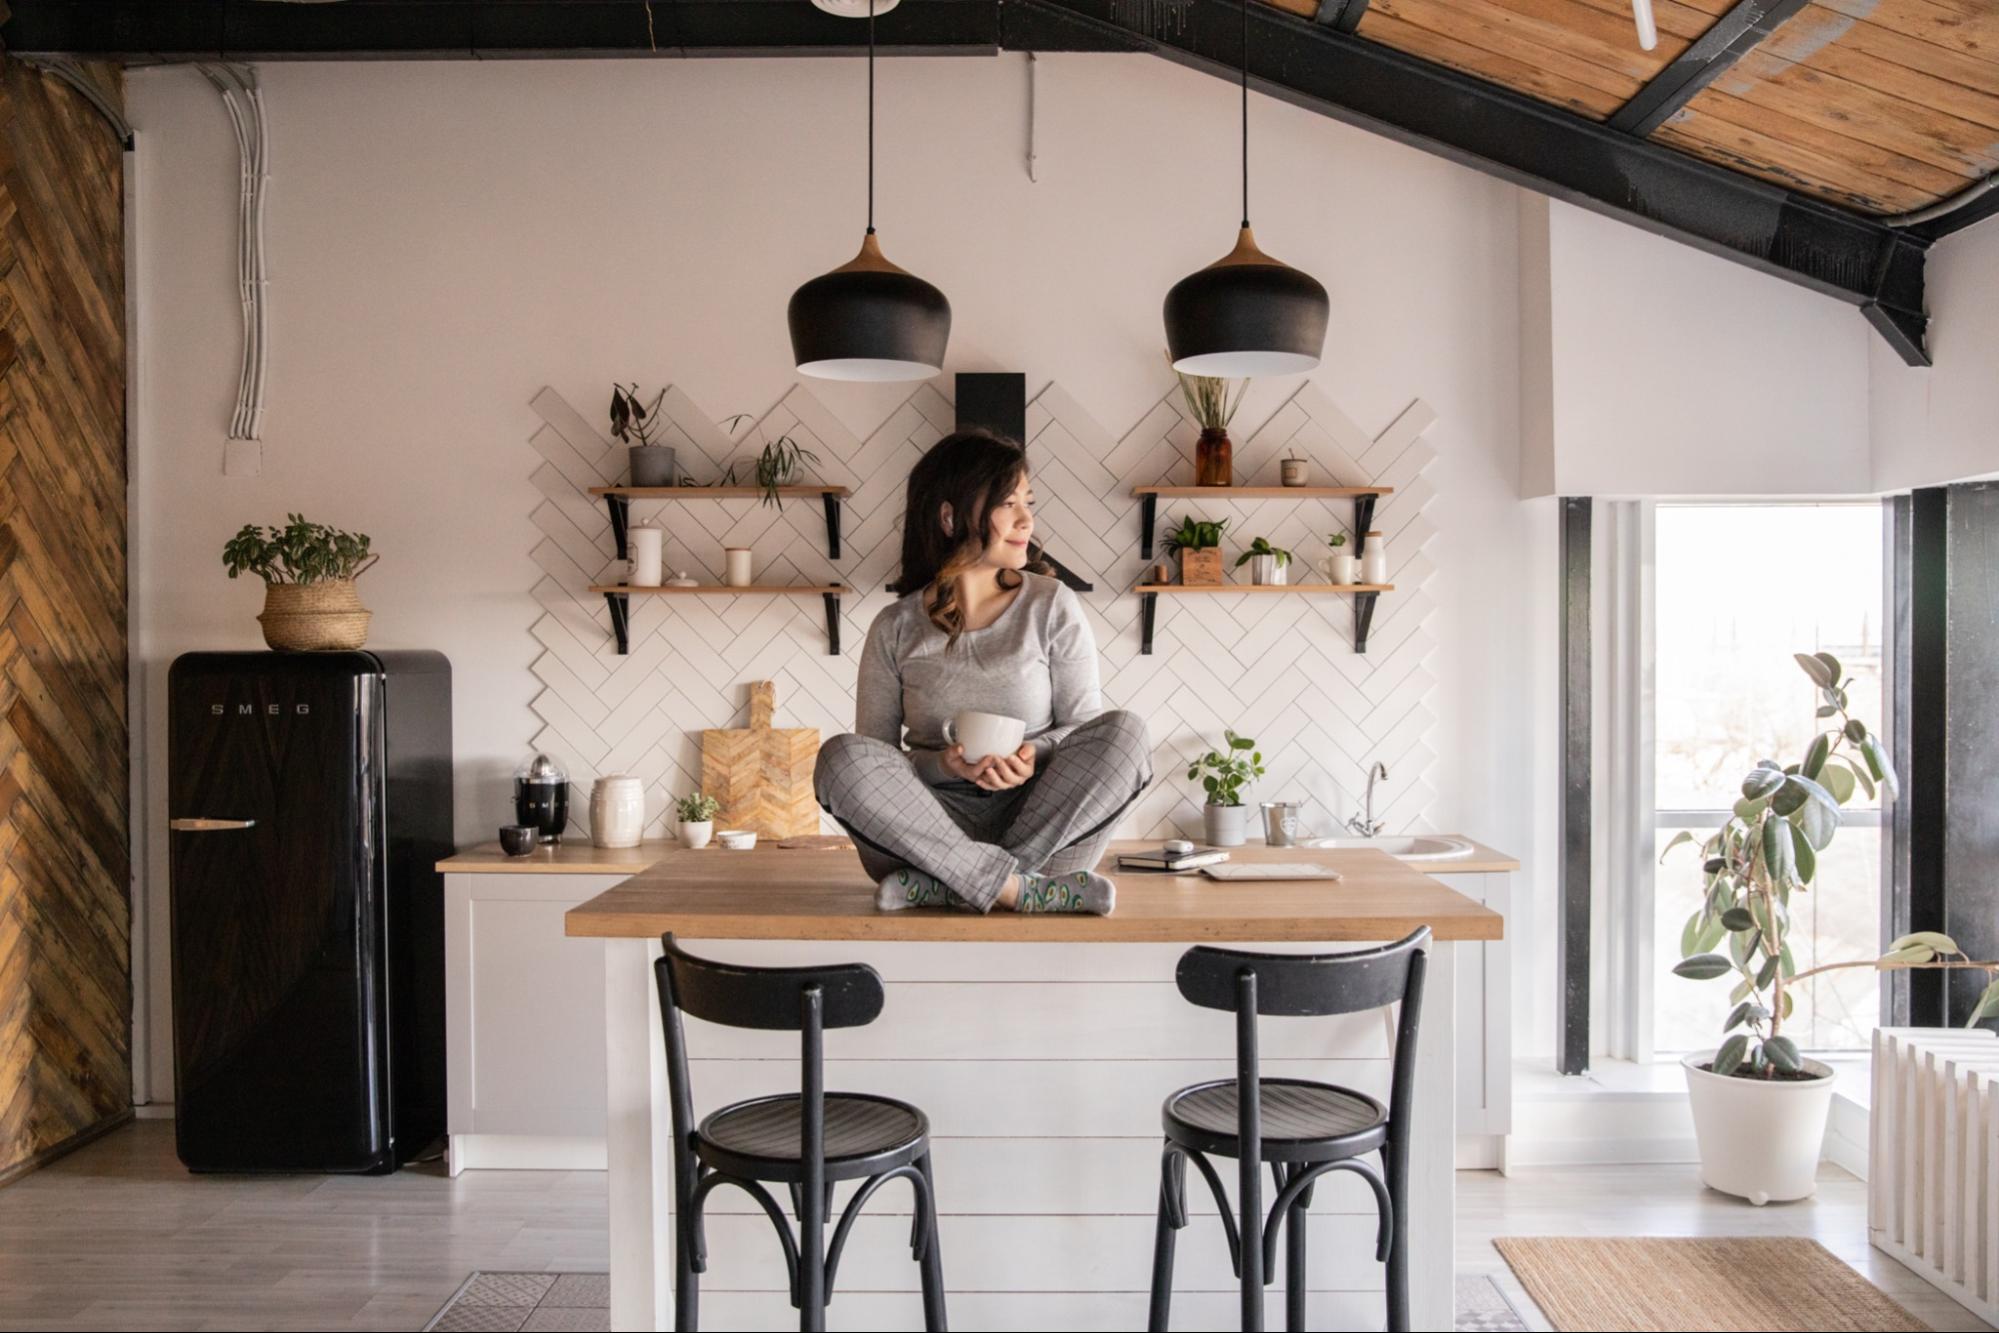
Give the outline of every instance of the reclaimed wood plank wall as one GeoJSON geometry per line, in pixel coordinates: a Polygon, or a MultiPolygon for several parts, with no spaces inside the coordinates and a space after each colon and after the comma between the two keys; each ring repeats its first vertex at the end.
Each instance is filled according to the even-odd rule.
{"type": "MultiPolygon", "coordinates": [[[[77,91],[15,60],[0,57],[0,1182],[131,1116],[128,816],[127,607],[123,183],[120,145],[77,91]]],[[[85,71],[121,103],[119,71],[93,67],[85,71]]]]}

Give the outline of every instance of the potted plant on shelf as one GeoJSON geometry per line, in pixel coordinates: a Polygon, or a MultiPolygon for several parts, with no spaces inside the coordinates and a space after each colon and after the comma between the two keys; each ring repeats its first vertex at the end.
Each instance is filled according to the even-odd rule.
{"type": "Polygon", "coordinates": [[[676,799],[677,837],[686,848],[697,849],[706,847],[713,835],[713,821],[720,808],[719,801],[697,789],[691,794],[676,799]]]}
{"type": "Polygon", "coordinates": [[[1357,558],[1347,549],[1348,535],[1342,532],[1329,534],[1327,541],[1329,553],[1324,564],[1328,582],[1335,585],[1350,585],[1357,581],[1357,558]]]}
{"type": "MultiPolygon", "coordinates": [[[[1800,762],[1784,767],[1766,758],[1746,775],[1730,817],[1701,846],[1704,898],[1683,926],[1676,974],[1695,980],[1737,977],[1719,1048],[1683,1057],[1705,1184],[1759,1205],[1811,1195],[1834,1082],[1828,1065],[1805,1057],[1783,1027],[1794,1011],[1793,988],[1811,976],[1843,968],[1973,968],[1999,974],[1999,963],[1970,961],[1945,934],[1923,931],[1895,940],[1879,958],[1827,963],[1799,972],[1790,945],[1793,897],[1812,888],[1820,855],[1842,823],[1841,809],[1857,790],[1897,792],[1897,780],[1880,740],[1848,712],[1848,681],[1831,653],[1795,655],[1822,698],[1816,715],[1834,725],[1812,737],[1800,762]]],[[[1999,980],[1992,981],[1974,1007],[1971,1024],[1999,1013],[1999,980]]],[[[1664,852],[1697,839],[1682,831],[1664,852]]]]}
{"type": "Polygon", "coordinates": [[[1246,840],[1247,806],[1243,799],[1245,789],[1251,781],[1264,775],[1265,770],[1255,741],[1225,729],[1225,749],[1211,750],[1190,763],[1187,780],[1201,782],[1207,798],[1203,808],[1205,841],[1216,846],[1240,846],[1246,840]]]}
{"type": "Polygon", "coordinates": [[[1249,379],[1239,380],[1232,394],[1226,379],[1176,372],[1176,377],[1188,414],[1201,429],[1196,451],[1196,484],[1202,486],[1232,486],[1232,444],[1228,434],[1228,428],[1248,386],[1249,379]]]}
{"type": "Polygon", "coordinates": [[[676,450],[656,442],[663,429],[658,413],[666,391],[663,387],[649,405],[641,404],[637,383],[627,386],[614,383],[614,394],[610,409],[612,435],[628,446],[629,484],[634,487],[665,487],[674,485],[676,450]]]}
{"type": "Polygon", "coordinates": [[[1179,554],[1181,566],[1181,581],[1184,585],[1207,586],[1220,585],[1223,581],[1220,547],[1221,538],[1229,520],[1205,521],[1184,517],[1177,529],[1169,530],[1164,540],[1166,551],[1179,554]]]}
{"type": "Polygon", "coordinates": [[[370,537],[309,522],[298,514],[289,514],[284,528],[245,525],[225,545],[222,557],[230,579],[248,571],[265,580],[265,606],[258,618],[266,644],[273,649],[301,651],[358,649],[366,642],[371,615],[359,601],[354,581],[380,557],[370,553],[370,537]]]}
{"type": "Polygon", "coordinates": [[[1234,567],[1241,568],[1246,562],[1250,567],[1252,583],[1259,586],[1280,586],[1286,583],[1288,566],[1292,555],[1287,549],[1274,547],[1264,536],[1254,538],[1250,547],[1239,555],[1234,567]]]}

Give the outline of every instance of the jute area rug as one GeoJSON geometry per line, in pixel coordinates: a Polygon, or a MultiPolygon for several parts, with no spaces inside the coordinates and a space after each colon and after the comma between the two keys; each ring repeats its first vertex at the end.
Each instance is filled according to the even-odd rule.
{"type": "Polygon", "coordinates": [[[1795,1238],[1503,1238],[1493,1242],[1556,1330],[1764,1330],[1881,1331],[1923,1330],[1927,1327],[1815,1241],[1795,1238]]]}

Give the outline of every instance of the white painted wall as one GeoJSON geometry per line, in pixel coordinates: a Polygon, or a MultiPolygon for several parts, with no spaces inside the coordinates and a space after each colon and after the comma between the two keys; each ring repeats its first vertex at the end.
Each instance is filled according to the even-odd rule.
{"type": "Polygon", "coordinates": [[[1999,224],[1989,220],[1945,238],[1932,248],[1927,266],[1932,367],[1910,368],[1878,339],[1869,348],[1871,432],[1874,488],[1891,491],[1999,474],[1999,224]]]}
{"type": "Polygon", "coordinates": [[[1794,285],[1570,205],[1523,195],[1522,237],[1546,239],[1523,258],[1523,369],[1529,404],[1541,403],[1525,420],[1523,494],[1617,496],[1769,496],[1866,493],[1874,489],[1868,425],[1868,345],[1879,342],[1857,310],[1794,285]],[[1545,300],[1531,299],[1544,282],[1545,300]]]}
{"type": "MultiPolygon", "coordinates": [[[[532,458],[528,398],[545,383],[589,408],[612,376],[673,380],[715,411],[763,411],[793,384],[782,311],[797,282],[848,257],[859,238],[863,153],[859,66],[853,61],[713,61],[274,65],[261,68],[274,144],[269,216],[272,358],[261,477],[223,478],[222,445],[236,374],[235,147],[215,94],[188,69],[134,70],[129,98],[144,157],[140,442],[147,480],[138,499],[148,745],[163,753],[165,665],[191,648],[255,647],[259,586],[222,577],[219,547],[236,526],[297,510],[372,534],[386,558],[363,582],[379,646],[436,646],[455,663],[460,839],[485,838],[506,813],[505,780],[533,733],[532,458]]],[[[1432,593],[1438,601],[1436,822],[1530,858],[1522,886],[1539,883],[1536,780],[1555,700],[1534,627],[1553,624],[1545,509],[1519,502],[1515,193],[1510,187],[1277,102],[1254,102],[1258,239],[1327,284],[1335,311],[1320,387],[1372,432],[1419,396],[1437,409],[1432,593]]],[[[1236,204],[1196,163],[1234,164],[1234,95],[1227,85],[1153,59],[1075,56],[1040,60],[1038,184],[1025,177],[1025,62],[1021,59],[895,59],[882,65],[879,217],[888,254],[946,289],[957,316],[948,369],[1022,369],[1032,389],[1056,379],[1100,421],[1121,431],[1170,383],[1160,359],[1159,301],[1172,282],[1231,243],[1236,204]]],[[[139,892],[162,965],[147,981],[158,1054],[140,1084],[168,1096],[163,847],[154,843],[139,892]]],[[[908,391],[896,386],[814,386],[850,429],[867,434],[908,391]]],[[[1254,386],[1238,423],[1245,437],[1294,386],[1254,386]]],[[[164,769],[153,767],[148,804],[163,810],[164,769]]],[[[1520,1049],[1546,1047],[1523,1022],[1520,1049]]]]}

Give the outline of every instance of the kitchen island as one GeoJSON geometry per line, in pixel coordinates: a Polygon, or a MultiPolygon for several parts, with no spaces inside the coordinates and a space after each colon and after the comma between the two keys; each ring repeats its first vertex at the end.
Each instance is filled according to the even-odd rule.
{"type": "MultiPolygon", "coordinates": [[[[888,984],[885,1012],[872,1026],[827,1034],[827,1086],[905,1098],[926,1110],[933,1125],[945,1272],[956,1327],[1131,1328],[1143,1321],[1158,1180],[1159,1104],[1174,1088],[1233,1072],[1233,1018],[1186,1004],[1172,982],[1178,956],[1191,943],[1221,943],[1301,952],[1395,940],[1422,923],[1435,933],[1417,1071],[1411,1184],[1412,1310],[1416,1328],[1449,1329],[1453,1319],[1454,945],[1500,938],[1502,917],[1381,851],[1245,847],[1234,859],[1310,860],[1339,870],[1341,881],[1217,883],[1196,876],[1118,874],[1118,911],[1109,917],[878,911],[858,861],[849,850],[674,851],[565,915],[567,936],[603,939],[612,1326],[624,1330],[668,1327],[671,1308],[671,1123],[652,963],[668,930],[704,956],[765,965],[859,961],[875,965],[888,984]]],[[[775,1239],[755,1203],[717,1195],[710,1216],[702,1314],[711,1328],[783,1327],[794,1321],[775,1239]]],[[[1347,1178],[1319,1190],[1310,1234],[1313,1325],[1370,1326],[1382,1320],[1372,1205],[1359,1182],[1347,1178]]],[[[834,1328],[918,1327],[917,1272],[907,1255],[908,1200],[884,1190],[855,1228],[829,1315],[834,1328]]],[[[1266,1019],[1261,1027],[1264,1073],[1323,1079],[1386,1094],[1389,1026],[1377,1015],[1327,1019],[1266,1019]]],[[[722,1028],[688,1019],[695,1110],[797,1086],[796,1035],[722,1028]]],[[[1213,1203],[1192,1192],[1176,1282],[1176,1328],[1229,1327],[1238,1301],[1213,1203]]],[[[1275,1323],[1281,1322],[1282,1283],[1273,1286],[1275,1323]]]]}

